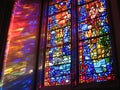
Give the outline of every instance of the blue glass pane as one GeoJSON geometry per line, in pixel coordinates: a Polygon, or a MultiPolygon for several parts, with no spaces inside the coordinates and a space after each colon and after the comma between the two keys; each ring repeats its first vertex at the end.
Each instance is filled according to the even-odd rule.
{"type": "Polygon", "coordinates": [[[82,5],[92,1],[96,1],[94,0],[76,0],[78,1],[78,5],[82,5]]]}

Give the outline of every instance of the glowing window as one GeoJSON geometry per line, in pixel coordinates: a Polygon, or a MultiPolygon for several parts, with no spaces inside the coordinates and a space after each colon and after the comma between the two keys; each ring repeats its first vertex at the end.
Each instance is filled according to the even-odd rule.
{"type": "Polygon", "coordinates": [[[110,34],[110,27],[108,21],[108,17],[106,7],[106,0],[78,0],[78,34],[79,44],[78,42],[79,51],[78,49],[79,55],[79,83],[84,83],[97,82],[101,82],[110,80],[114,80],[115,78],[115,76],[113,72],[113,65],[112,48],[110,34]]]}
{"type": "Polygon", "coordinates": [[[45,66],[45,73],[44,82],[44,86],[48,86],[65,85],[70,84],[71,80],[70,82],[71,77],[70,76],[71,58],[71,25],[71,21],[70,23],[71,17],[71,12],[70,7],[71,9],[70,0],[54,0],[49,2],[49,15],[48,20],[47,37],[46,51],[45,66]]]}

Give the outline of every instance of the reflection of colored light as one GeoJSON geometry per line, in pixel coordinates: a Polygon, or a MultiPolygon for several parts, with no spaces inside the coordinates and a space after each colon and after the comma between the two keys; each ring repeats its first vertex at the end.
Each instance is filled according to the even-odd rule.
{"type": "MultiPolygon", "coordinates": [[[[35,60],[33,59],[35,56],[36,41],[37,41],[36,38],[38,30],[37,28],[40,26],[38,25],[39,19],[39,4],[38,2],[34,2],[28,3],[27,4],[20,0],[17,0],[14,7],[12,17],[10,24],[8,35],[7,45],[6,47],[4,68],[3,79],[3,83],[12,82],[14,80],[19,78],[20,76],[25,77],[25,75],[27,75],[31,73],[33,73],[34,66],[33,64],[35,60]]],[[[26,83],[27,85],[27,82],[26,83]]]]}
{"type": "Polygon", "coordinates": [[[6,75],[12,72],[14,70],[11,68],[9,68],[5,70],[4,73],[6,75]]]}
{"type": "Polygon", "coordinates": [[[26,66],[27,62],[21,62],[17,63],[13,65],[9,66],[11,68],[6,68],[4,73],[5,75],[14,73],[16,70],[20,70],[19,71],[24,68],[26,68],[26,66]]]}

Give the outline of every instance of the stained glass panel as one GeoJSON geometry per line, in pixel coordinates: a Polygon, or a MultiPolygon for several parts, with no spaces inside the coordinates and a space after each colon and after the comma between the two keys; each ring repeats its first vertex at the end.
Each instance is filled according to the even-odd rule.
{"type": "Polygon", "coordinates": [[[52,46],[61,45],[65,43],[67,43],[71,41],[71,36],[70,32],[71,34],[70,30],[71,32],[71,27],[70,26],[66,26],[66,27],[52,31],[49,31],[47,37],[48,35],[48,37],[47,41],[48,39],[48,45],[47,43],[48,47],[52,46]]]}
{"type": "Polygon", "coordinates": [[[71,83],[70,79],[71,79],[70,75],[71,59],[71,26],[71,9],[70,11],[71,5],[71,0],[51,0],[49,3],[49,13],[48,20],[47,37],[46,49],[45,66],[45,73],[44,82],[44,86],[50,86],[63,85],[67,85],[71,83]]]}
{"type": "Polygon", "coordinates": [[[106,0],[96,0],[92,2],[89,2],[93,0],[86,0],[86,3],[84,0],[80,0],[78,1],[82,3],[80,4],[82,5],[78,6],[78,33],[79,45],[78,43],[79,48],[78,53],[79,51],[79,83],[99,82],[110,80],[114,80],[115,78],[114,72],[113,69],[113,60],[114,62],[112,55],[112,50],[111,39],[109,33],[110,35],[110,27],[108,23],[108,20],[106,8],[106,0]],[[88,2],[90,3],[87,3],[88,2]]]}
{"type": "Polygon", "coordinates": [[[92,1],[95,1],[93,0],[78,0],[78,5],[82,5],[92,1]]]}
{"type": "Polygon", "coordinates": [[[85,20],[90,20],[100,16],[100,17],[106,15],[106,4],[105,0],[97,0],[95,1],[90,3],[79,7],[78,10],[78,21],[81,22],[85,20]]]}
{"type": "Polygon", "coordinates": [[[65,0],[50,0],[49,2],[49,6],[53,4],[59,3],[60,2],[65,0]]]}
{"type": "Polygon", "coordinates": [[[69,9],[68,11],[59,13],[59,14],[54,15],[48,18],[48,30],[52,30],[56,29],[67,26],[67,25],[71,25],[71,21],[70,23],[71,17],[71,12],[69,9]]]}
{"type": "MultiPolygon", "coordinates": [[[[4,85],[8,85],[4,88],[8,88],[9,86],[9,90],[16,90],[18,85],[20,86],[19,89],[23,90],[28,89],[32,89],[33,82],[34,78],[34,72],[33,72],[35,65],[36,54],[37,36],[39,25],[39,14],[40,4],[35,2],[33,2],[26,4],[20,0],[17,0],[15,3],[14,10],[13,8],[12,18],[11,20],[9,29],[8,34],[6,49],[5,54],[4,65],[3,80],[2,80],[4,85]]],[[[6,90],[8,89],[4,89],[6,90]]]]}
{"type": "Polygon", "coordinates": [[[115,78],[113,74],[112,75],[113,70],[112,68],[113,60],[111,56],[112,55],[111,52],[112,54],[111,47],[111,43],[109,35],[108,35],[106,36],[105,36],[97,38],[92,39],[79,42],[79,81],[80,83],[97,82],[105,81],[110,80],[114,80],[114,78],[115,78]]]}
{"type": "Polygon", "coordinates": [[[64,1],[68,3],[69,2],[72,0],[50,0],[49,2],[49,6],[53,5],[54,4],[61,3],[59,2],[64,2],[64,1]]]}
{"type": "Polygon", "coordinates": [[[65,46],[61,46],[47,49],[46,53],[46,57],[45,70],[45,82],[44,80],[45,86],[59,85],[63,85],[70,84],[70,68],[71,64],[70,66],[71,60],[71,46],[69,45],[63,45],[65,46]],[[56,81],[53,81],[54,80],[56,81]]]}
{"type": "Polygon", "coordinates": [[[108,18],[105,16],[101,16],[103,17],[95,18],[97,19],[87,20],[78,24],[78,31],[79,35],[78,33],[79,37],[80,40],[94,37],[107,34],[110,33],[110,29],[108,23],[108,18]]]}
{"type": "MultiPolygon", "coordinates": [[[[71,3],[70,5],[71,1],[72,0],[64,0],[60,2],[55,1],[58,3],[55,3],[49,6],[49,15],[55,14],[55,13],[63,11],[71,8],[71,3]]],[[[59,1],[60,0],[58,0],[58,1],[59,1]]],[[[51,4],[51,3],[50,2],[50,4],[51,4]]]]}
{"type": "Polygon", "coordinates": [[[46,60],[47,61],[46,66],[55,65],[61,64],[70,63],[71,61],[70,62],[71,58],[70,56],[71,52],[71,46],[69,45],[66,45],[62,46],[56,47],[48,49],[47,48],[46,57],[47,55],[46,60]]]}
{"type": "Polygon", "coordinates": [[[44,85],[47,86],[63,85],[70,84],[70,64],[63,64],[65,65],[55,66],[46,67],[45,72],[45,78],[44,85]]]}

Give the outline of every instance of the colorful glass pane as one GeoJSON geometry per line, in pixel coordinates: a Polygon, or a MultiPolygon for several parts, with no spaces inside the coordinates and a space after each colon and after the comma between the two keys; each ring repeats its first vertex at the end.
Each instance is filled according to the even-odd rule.
{"type": "Polygon", "coordinates": [[[45,67],[45,73],[44,82],[44,86],[51,86],[62,85],[66,85],[70,84],[71,81],[69,80],[72,78],[70,78],[71,56],[71,23],[71,11],[69,10],[67,10],[71,8],[71,0],[51,0],[49,3],[49,15],[48,20],[47,37],[46,50],[45,67]]]}
{"type": "Polygon", "coordinates": [[[51,6],[51,5],[59,3],[65,1],[70,2],[72,0],[50,0],[49,2],[49,6],[51,6]]]}
{"type": "Polygon", "coordinates": [[[78,22],[82,22],[82,21],[94,19],[94,18],[99,17],[106,15],[106,4],[105,0],[99,0],[92,2],[88,4],[81,6],[78,8],[78,22]]]}
{"type": "Polygon", "coordinates": [[[111,43],[109,35],[105,36],[97,38],[87,40],[79,42],[79,83],[97,82],[98,82],[110,80],[114,80],[115,76],[114,78],[112,65],[113,64],[113,60],[111,56],[112,55],[111,52],[112,54],[111,47],[111,43]]]}
{"type": "Polygon", "coordinates": [[[47,37],[48,35],[48,45],[47,43],[48,47],[52,46],[61,45],[65,43],[67,43],[71,41],[71,35],[70,37],[71,33],[70,35],[71,27],[69,26],[65,26],[67,27],[63,27],[63,28],[52,31],[49,31],[47,37]]]}
{"type": "Polygon", "coordinates": [[[59,3],[60,2],[65,0],[50,0],[49,2],[49,6],[53,4],[59,3]]]}
{"type": "Polygon", "coordinates": [[[9,29],[7,42],[5,54],[3,76],[3,84],[5,84],[7,83],[7,87],[9,87],[9,89],[14,90],[15,90],[18,88],[17,85],[22,86],[18,89],[25,90],[26,88],[29,89],[33,86],[34,73],[33,71],[35,66],[34,64],[35,62],[36,54],[37,37],[39,25],[39,16],[40,10],[39,12],[40,6],[40,4],[35,2],[33,2],[26,4],[20,0],[17,0],[14,7],[9,29]],[[13,89],[10,88],[15,88],[13,89]],[[9,85],[8,83],[10,83],[9,85]],[[14,87],[15,86],[17,87],[14,87]]]}
{"type": "Polygon", "coordinates": [[[63,11],[71,8],[71,3],[70,5],[71,1],[72,0],[64,0],[62,1],[49,6],[49,15],[55,14],[55,13],[63,11]]]}
{"type": "Polygon", "coordinates": [[[110,33],[110,29],[108,23],[108,18],[105,16],[101,16],[103,17],[95,18],[97,19],[87,20],[82,22],[78,24],[78,31],[79,35],[78,33],[79,37],[80,40],[94,37],[107,34],[110,33]]]}
{"type": "Polygon", "coordinates": [[[92,1],[95,1],[93,0],[78,0],[78,5],[82,5],[92,1]]]}
{"type": "Polygon", "coordinates": [[[70,66],[71,60],[71,46],[69,45],[63,45],[65,46],[61,46],[52,48],[48,48],[46,52],[46,56],[45,71],[45,76],[44,85],[46,86],[59,85],[63,85],[70,84],[70,68],[71,64],[70,66]]]}
{"type": "Polygon", "coordinates": [[[71,17],[71,12],[69,9],[68,11],[62,12],[58,14],[52,16],[48,18],[48,30],[52,30],[56,29],[67,26],[67,25],[71,25],[71,21],[70,23],[71,17]]]}
{"type": "Polygon", "coordinates": [[[45,78],[44,85],[47,86],[63,85],[70,84],[70,64],[65,64],[63,65],[58,66],[54,66],[46,67],[45,70],[45,78]]]}
{"type": "Polygon", "coordinates": [[[46,63],[47,61],[46,65],[48,66],[53,65],[63,64],[72,62],[70,61],[71,59],[70,55],[71,53],[71,46],[69,45],[65,45],[63,46],[56,47],[48,49],[47,48],[46,55],[46,63]]]}
{"type": "MultiPolygon", "coordinates": [[[[78,33],[79,45],[78,43],[79,48],[78,53],[79,51],[79,83],[97,82],[100,82],[109,80],[113,80],[115,79],[115,75],[113,73],[113,63],[111,42],[109,34],[110,34],[110,27],[109,27],[107,14],[106,7],[106,0],[95,0],[95,1],[87,3],[84,5],[78,6],[78,33]]],[[[90,1],[92,0],[87,0],[90,1]]],[[[84,0],[80,0],[82,1],[84,0]]]]}

